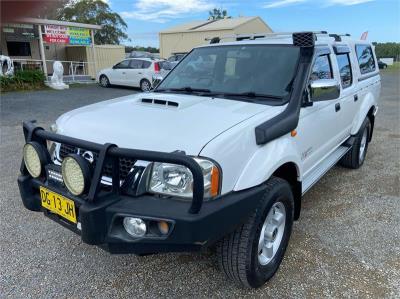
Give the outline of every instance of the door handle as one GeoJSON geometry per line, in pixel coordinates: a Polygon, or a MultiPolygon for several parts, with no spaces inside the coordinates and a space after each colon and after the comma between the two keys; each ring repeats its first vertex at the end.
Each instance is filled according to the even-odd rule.
{"type": "Polygon", "coordinates": [[[140,74],[142,74],[142,72],[137,73],[140,74]]]}
{"type": "Polygon", "coordinates": [[[354,95],[354,102],[357,102],[358,100],[358,95],[354,95]]]}
{"type": "Polygon", "coordinates": [[[127,74],[124,72],[122,72],[122,74],[127,74]]]}
{"type": "Polygon", "coordinates": [[[336,103],[335,106],[335,110],[336,112],[340,111],[341,108],[340,103],[336,103]]]}

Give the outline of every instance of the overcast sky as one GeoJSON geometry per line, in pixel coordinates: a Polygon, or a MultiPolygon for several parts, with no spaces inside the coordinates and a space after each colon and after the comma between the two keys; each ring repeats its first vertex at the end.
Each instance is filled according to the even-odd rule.
{"type": "Polygon", "coordinates": [[[368,40],[382,42],[393,41],[400,42],[400,0],[265,0],[249,0],[245,1],[233,0],[144,0],[103,0],[109,3],[112,9],[120,14],[128,24],[128,34],[131,39],[126,45],[158,46],[158,32],[171,26],[195,20],[206,20],[208,16],[208,11],[215,7],[226,9],[231,17],[244,16],[259,16],[275,31],[325,30],[337,33],[349,33],[358,39],[365,30],[369,32],[368,40]]]}

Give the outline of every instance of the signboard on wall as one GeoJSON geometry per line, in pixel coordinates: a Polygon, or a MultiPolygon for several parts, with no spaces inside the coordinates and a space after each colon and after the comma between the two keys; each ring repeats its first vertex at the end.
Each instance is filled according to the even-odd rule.
{"type": "Polygon", "coordinates": [[[75,45],[90,45],[91,41],[90,30],[84,28],[72,27],[53,25],[45,25],[43,40],[48,43],[59,43],[75,45]]]}
{"type": "Polygon", "coordinates": [[[74,27],[69,27],[69,31],[68,29],[69,35],[69,39],[70,37],[69,43],[72,45],[90,45],[91,43],[91,38],[89,29],[74,27]]]}
{"type": "Polygon", "coordinates": [[[48,43],[69,43],[68,29],[66,26],[50,25],[45,25],[44,28],[45,28],[43,40],[48,43]]]}

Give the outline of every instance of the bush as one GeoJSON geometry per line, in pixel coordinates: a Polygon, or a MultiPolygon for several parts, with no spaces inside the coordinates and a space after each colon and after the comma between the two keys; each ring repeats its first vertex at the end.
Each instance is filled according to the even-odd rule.
{"type": "Polygon", "coordinates": [[[28,90],[37,89],[41,89],[45,87],[44,80],[45,82],[45,76],[42,71],[34,70],[26,70],[20,71],[15,72],[14,76],[10,77],[6,77],[4,76],[0,77],[0,90],[4,92],[7,91],[28,90]]]}

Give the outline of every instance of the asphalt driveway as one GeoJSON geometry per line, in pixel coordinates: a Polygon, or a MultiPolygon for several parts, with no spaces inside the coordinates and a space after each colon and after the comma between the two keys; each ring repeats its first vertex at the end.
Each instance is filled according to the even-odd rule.
{"type": "Polygon", "coordinates": [[[383,86],[380,109],[376,123],[374,139],[370,146],[365,164],[360,170],[352,171],[338,167],[330,171],[304,196],[301,220],[295,223],[287,254],[276,276],[262,288],[255,290],[242,290],[229,283],[218,270],[213,253],[198,253],[166,254],[142,257],[130,255],[111,255],[98,248],[83,244],[78,236],[38,213],[30,212],[24,208],[20,199],[16,181],[21,160],[21,150],[24,142],[20,124],[22,120],[37,119],[40,125],[48,127],[58,115],[73,108],[99,101],[133,93],[136,90],[115,88],[104,89],[94,85],[62,91],[42,91],[27,93],[9,93],[1,96],[0,197],[0,298],[68,298],[195,297],[262,297],[285,298],[357,297],[367,298],[400,297],[400,135],[400,73],[388,72],[382,75],[383,86]]]}

